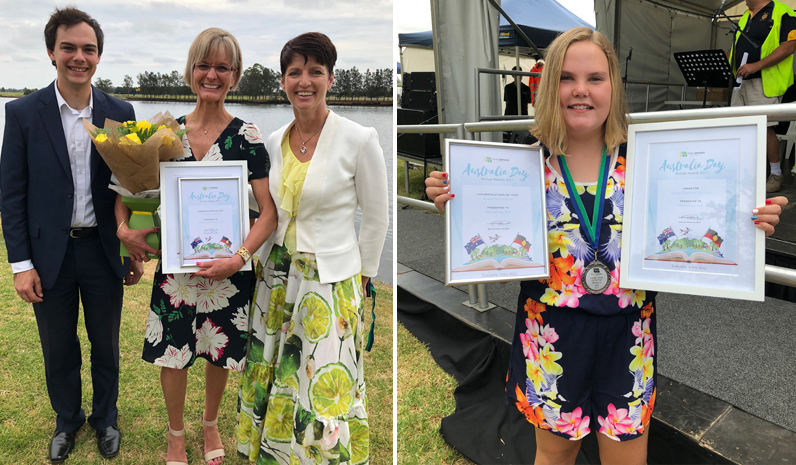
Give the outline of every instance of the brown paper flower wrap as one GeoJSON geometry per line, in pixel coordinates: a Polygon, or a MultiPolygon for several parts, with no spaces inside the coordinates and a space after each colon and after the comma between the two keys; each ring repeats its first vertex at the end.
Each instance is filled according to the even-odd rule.
{"type": "MultiPolygon", "coordinates": [[[[159,113],[148,120],[121,122],[105,119],[104,128],[98,128],[84,119],[83,124],[100,154],[113,173],[112,182],[109,187],[122,195],[122,201],[132,210],[127,226],[132,229],[144,229],[161,226],[157,211],[160,204],[159,193],[159,163],[178,157],[183,153],[181,138],[185,131],[168,111],[164,114],[159,113]]],[[[156,250],[160,250],[160,234],[151,232],[146,238],[146,242],[156,250]]],[[[120,256],[129,258],[129,253],[124,245],[120,243],[120,256]]],[[[155,255],[147,253],[150,258],[159,258],[155,255]]]]}
{"type": "Polygon", "coordinates": [[[159,113],[148,120],[122,122],[106,119],[103,128],[98,128],[84,118],[83,123],[99,153],[123,187],[134,194],[147,190],[159,189],[159,163],[180,156],[183,152],[181,137],[185,130],[180,130],[179,123],[167,112],[163,114],[159,113]]]}

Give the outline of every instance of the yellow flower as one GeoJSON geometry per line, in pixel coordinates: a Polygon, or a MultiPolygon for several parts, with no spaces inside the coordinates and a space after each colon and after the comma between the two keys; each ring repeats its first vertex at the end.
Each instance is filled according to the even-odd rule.
{"type": "Polygon", "coordinates": [[[135,133],[132,133],[128,134],[124,137],[133,143],[138,144],[139,144],[140,146],[141,142],[137,134],[135,133]]]}
{"type": "Polygon", "coordinates": [[[95,138],[95,141],[99,143],[100,142],[104,142],[107,140],[107,136],[108,135],[100,133],[102,134],[98,134],[95,138]]]}
{"type": "Polygon", "coordinates": [[[126,121],[123,126],[126,127],[132,127],[136,126],[136,122],[134,121],[126,121]]]}
{"type": "Polygon", "coordinates": [[[144,131],[149,129],[152,125],[147,121],[145,120],[141,120],[143,121],[139,121],[136,125],[136,132],[144,131]]]}
{"type": "Polygon", "coordinates": [[[173,138],[167,135],[166,135],[162,137],[161,141],[163,146],[171,146],[173,141],[173,138]]]}
{"type": "Polygon", "coordinates": [[[157,129],[159,132],[159,130],[168,128],[168,126],[164,125],[159,125],[157,129]]]}

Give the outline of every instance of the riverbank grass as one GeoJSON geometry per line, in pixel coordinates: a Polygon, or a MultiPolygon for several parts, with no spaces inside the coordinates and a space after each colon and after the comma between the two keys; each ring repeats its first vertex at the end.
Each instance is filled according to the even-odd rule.
{"type": "MultiPolygon", "coordinates": [[[[46,464],[48,444],[55,426],[55,418],[46,393],[42,355],[35,319],[31,306],[18,298],[13,288],[13,277],[7,264],[0,274],[0,306],[3,310],[3,317],[0,321],[0,462],[14,464],[46,464]]],[[[159,380],[160,369],[141,360],[141,356],[155,262],[147,263],[146,272],[139,285],[126,288],[120,335],[120,361],[119,426],[122,432],[122,445],[120,455],[111,461],[103,460],[97,450],[95,433],[87,424],[78,432],[76,448],[68,460],[68,465],[84,465],[102,463],[121,465],[164,463],[167,440],[166,426],[167,418],[159,380]]],[[[371,463],[381,465],[392,464],[393,435],[392,422],[392,365],[392,286],[376,283],[378,293],[376,330],[373,351],[365,354],[366,378],[368,385],[369,402],[371,463]]],[[[204,393],[203,387],[204,359],[199,359],[189,372],[185,417],[188,459],[191,464],[202,464],[203,444],[201,418],[204,393]]],[[[226,463],[247,463],[237,457],[235,432],[237,392],[237,377],[232,374],[222,402],[219,425],[227,456],[226,463]]],[[[82,353],[83,409],[91,412],[90,349],[81,312],[78,328],[82,353]]],[[[4,240],[0,245],[0,263],[8,262],[4,240]]],[[[368,307],[366,324],[369,328],[370,312],[368,307]]]]}

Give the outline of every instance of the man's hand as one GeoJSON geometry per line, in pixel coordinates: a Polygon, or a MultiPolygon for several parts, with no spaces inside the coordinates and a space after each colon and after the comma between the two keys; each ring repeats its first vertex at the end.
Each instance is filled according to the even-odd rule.
{"type": "Polygon", "coordinates": [[[737,73],[741,77],[745,78],[755,73],[760,71],[762,69],[760,61],[753,63],[748,63],[738,68],[737,73]]]}
{"type": "Polygon", "coordinates": [[[137,284],[142,276],[144,271],[144,267],[143,262],[139,261],[131,261],[129,273],[125,276],[124,281],[124,285],[129,286],[137,284]]]}
{"type": "Polygon", "coordinates": [[[231,276],[240,270],[244,264],[243,258],[239,255],[235,254],[233,257],[208,261],[197,263],[197,266],[203,270],[195,273],[196,276],[208,278],[218,282],[231,276]]]}
{"type": "Polygon", "coordinates": [[[43,301],[43,294],[40,277],[35,269],[31,269],[26,271],[14,274],[14,287],[17,293],[25,302],[32,303],[38,303],[43,301]]]}
{"type": "Polygon", "coordinates": [[[161,255],[161,251],[155,250],[145,242],[147,234],[159,232],[160,228],[149,228],[137,230],[130,229],[125,222],[118,230],[117,236],[128,251],[130,257],[133,262],[138,261],[147,262],[151,259],[147,256],[147,252],[157,255],[161,255]]]}

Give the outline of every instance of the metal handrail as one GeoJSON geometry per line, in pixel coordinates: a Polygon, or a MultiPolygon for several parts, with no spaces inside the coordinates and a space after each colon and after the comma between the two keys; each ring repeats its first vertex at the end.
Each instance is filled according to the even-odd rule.
{"type": "MultiPolygon", "coordinates": [[[[765,115],[769,121],[775,122],[796,120],[796,102],[787,104],[754,106],[710,108],[639,113],[634,113],[627,115],[629,123],[646,123],[728,117],[765,115]]],[[[506,131],[527,129],[535,124],[533,120],[523,120],[519,121],[497,121],[453,124],[435,125],[399,125],[395,128],[397,133],[411,132],[416,133],[455,133],[462,139],[463,133],[506,131]]],[[[770,265],[765,265],[765,281],[788,286],[796,287],[796,270],[770,265]]],[[[418,200],[402,196],[397,196],[398,203],[430,211],[438,211],[433,203],[418,200]]],[[[479,301],[484,300],[482,295],[479,301]]]]}

